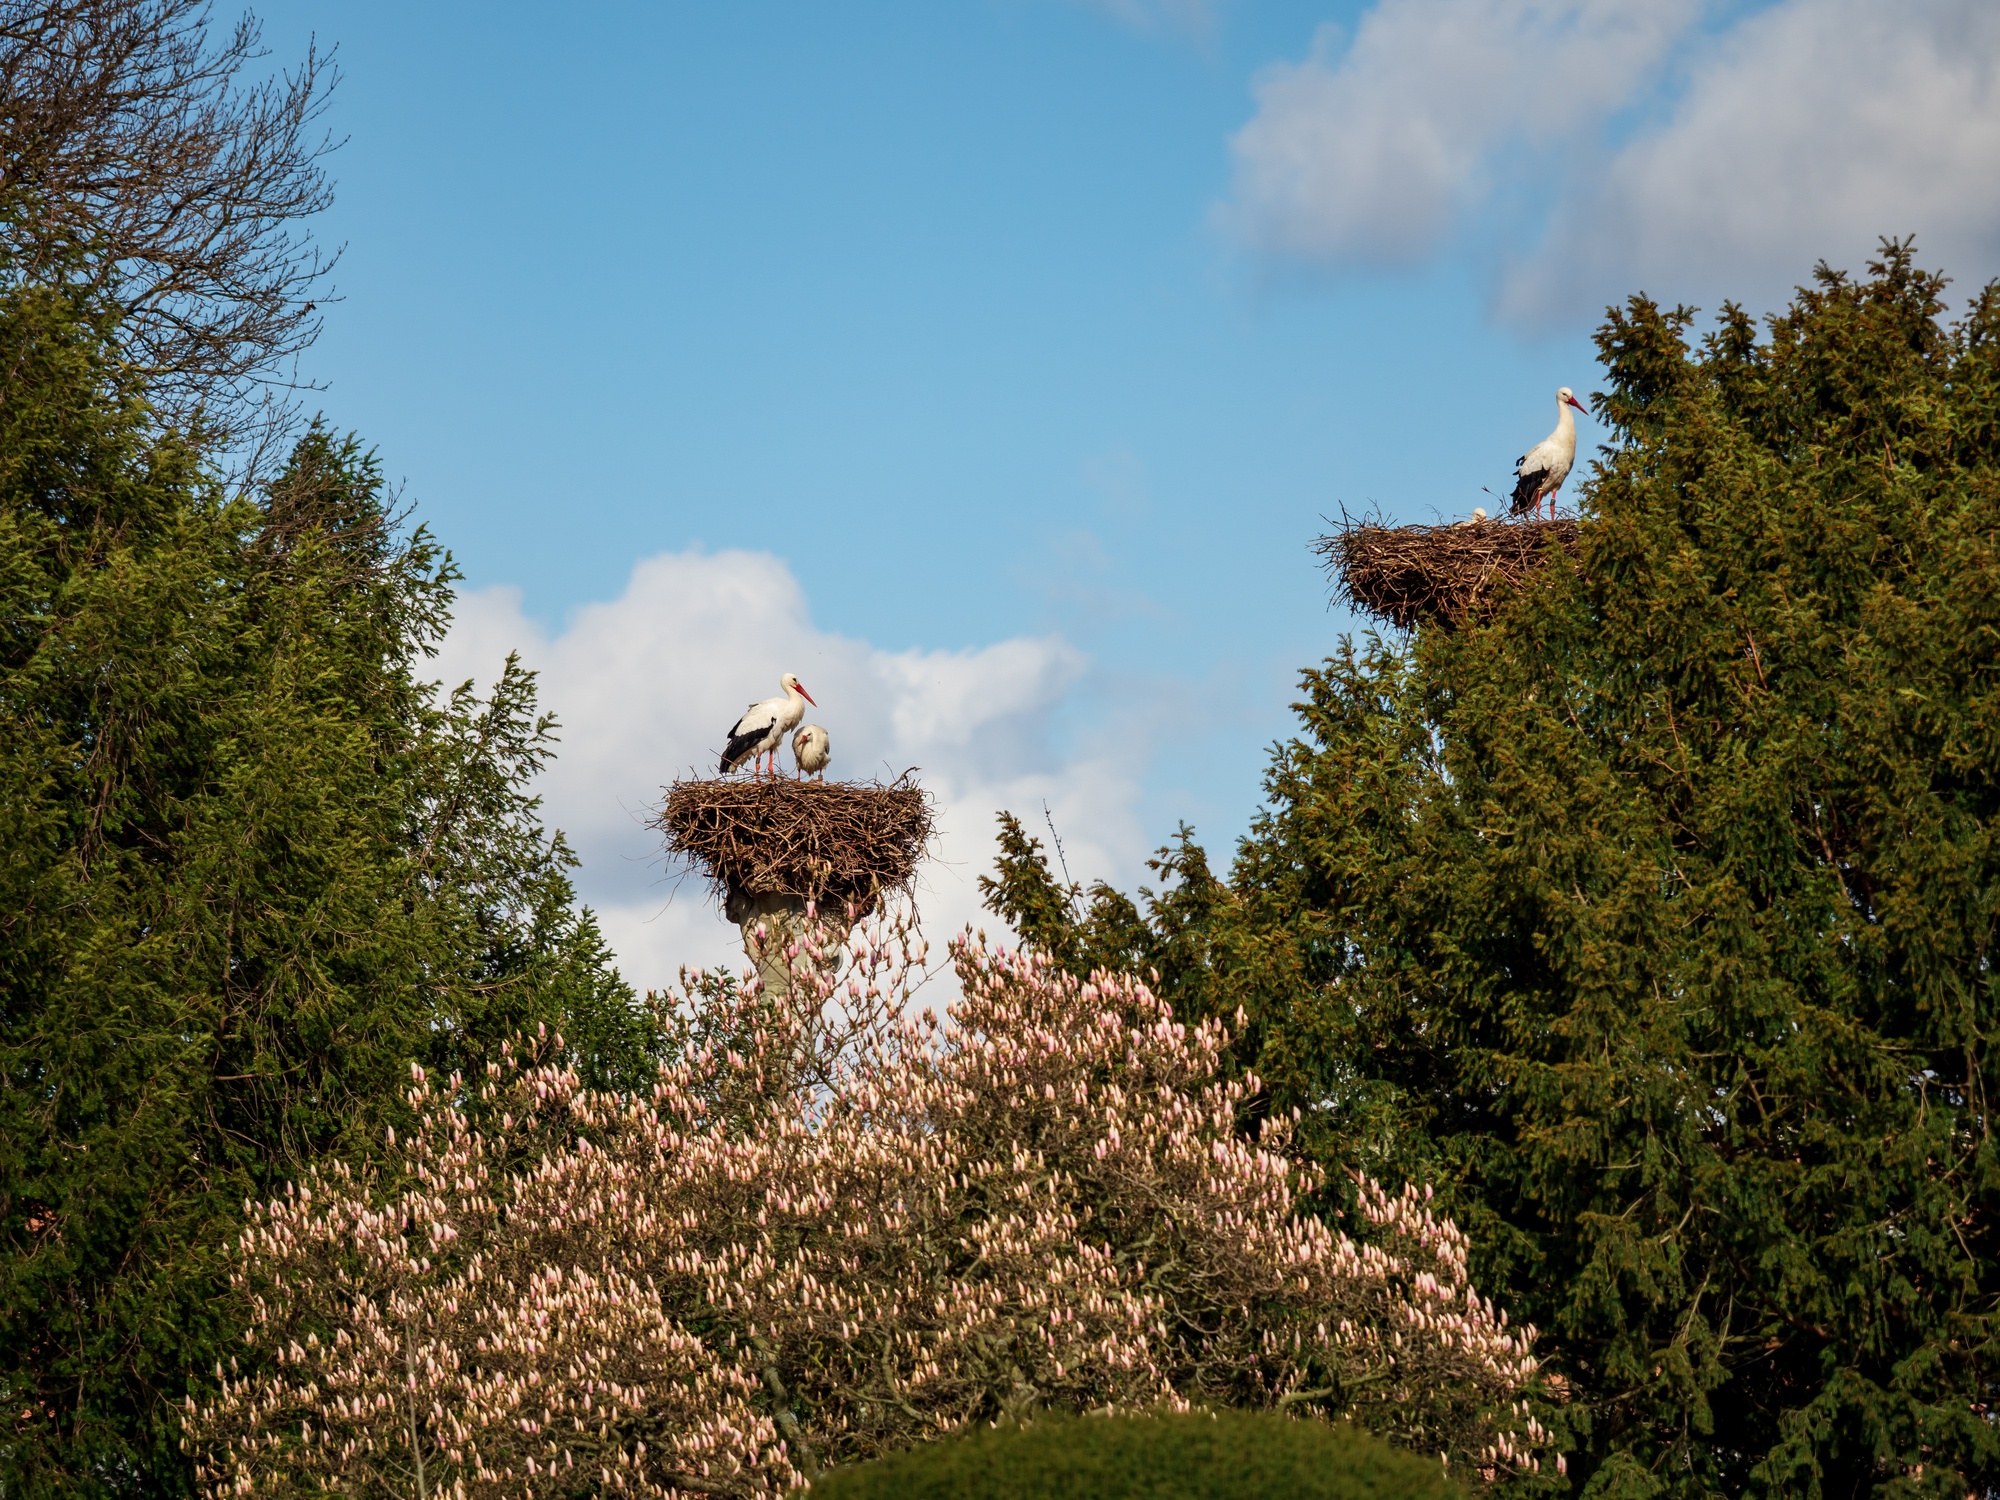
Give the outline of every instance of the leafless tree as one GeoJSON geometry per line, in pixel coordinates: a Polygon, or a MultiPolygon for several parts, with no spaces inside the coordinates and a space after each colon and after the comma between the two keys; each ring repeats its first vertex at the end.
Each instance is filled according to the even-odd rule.
{"type": "Polygon", "coordinates": [[[260,25],[249,13],[225,30],[213,25],[208,0],[0,0],[0,235],[4,235],[4,274],[16,282],[69,283],[111,299],[122,313],[124,355],[146,380],[162,419],[180,425],[199,423],[223,443],[250,444],[284,426],[295,406],[296,357],[318,335],[324,282],[336,257],[315,247],[307,223],[332,200],[323,160],[336,145],[318,126],[338,74],[316,47],[292,71],[260,78],[260,25]]]}

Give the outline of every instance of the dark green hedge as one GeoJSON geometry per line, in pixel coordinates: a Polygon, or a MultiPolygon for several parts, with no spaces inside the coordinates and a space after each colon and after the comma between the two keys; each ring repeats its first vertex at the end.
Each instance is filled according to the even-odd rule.
{"type": "Polygon", "coordinates": [[[812,1500],[1129,1500],[1169,1496],[1179,1500],[1444,1500],[1455,1493],[1438,1464],[1393,1448],[1357,1430],[1265,1413],[1224,1412],[1212,1414],[1111,1417],[1050,1417],[1019,1428],[981,1430],[829,1474],[813,1484],[812,1500]]]}

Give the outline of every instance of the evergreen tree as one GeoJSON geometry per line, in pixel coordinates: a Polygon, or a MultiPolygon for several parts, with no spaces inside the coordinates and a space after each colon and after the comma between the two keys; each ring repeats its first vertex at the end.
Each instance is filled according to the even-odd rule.
{"type": "Polygon", "coordinates": [[[1692,312],[1633,299],[1599,334],[1611,388],[1596,403],[1615,440],[1583,494],[1583,541],[1484,624],[1352,644],[1305,678],[1304,736],[1280,750],[1211,937],[1211,995],[1259,995],[1266,1023],[1253,1055],[1280,1098],[1314,1113],[1330,1160],[1432,1180],[1473,1239],[1481,1282],[1542,1327],[1551,1370],[1571,1389],[1572,1480],[1584,1495],[1967,1495],[2000,1483],[1993,1391],[2000,1369],[2000,1181],[1991,1130],[2000,813],[2000,288],[1947,325],[1942,283],[1893,242],[1859,283],[1825,269],[1765,331],[1731,305],[1710,335],[1691,343],[1692,312]]]}
{"type": "Polygon", "coordinates": [[[1173,845],[1159,849],[1147,868],[1169,883],[1158,892],[1141,887],[1144,908],[1102,880],[1088,888],[1056,881],[1041,842],[1030,835],[1014,814],[1002,812],[995,872],[977,882],[985,905],[1008,922],[1023,943],[1050,955],[1066,971],[1085,979],[1095,971],[1145,974],[1190,1019],[1205,1019],[1223,1010],[1218,977],[1229,965],[1214,949],[1218,937],[1241,929],[1221,916],[1232,895],[1213,874],[1191,828],[1181,825],[1173,845]]]}
{"type": "Polygon", "coordinates": [[[525,784],[548,752],[553,724],[534,713],[532,677],[512,662],[490,699],[434,698],[419,669],[447,621],[452,568],[427,535],[398,528],[371,456],[315,427],[260,501],[225,497],[197,440],[161,429],[118,351],[118,327],[69,296],[25,287],[0,296],[0,1068],[0,1492],[8,1496],[177,1493],[187,1479],[168,1405],[226,1353],[234,1333],[218,1279],[246,1197],[268,1198],[315,1155],[365,1153],[394,1115],[413,1060],[447,1072],[517,1028],[564,1028],[600,1082],[646,1074],[653,1033],[615,972],[591,916],[574,908],[566,847],[540,828],[525,784]]]}

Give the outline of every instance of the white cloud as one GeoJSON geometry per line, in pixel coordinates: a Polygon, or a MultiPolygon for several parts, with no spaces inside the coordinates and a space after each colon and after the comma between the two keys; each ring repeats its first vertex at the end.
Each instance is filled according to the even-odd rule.
{"type": "Polygon", "coordinates": [[[1275,67],[1257,85],[1258,111],[1236,136],[1237,178],[1221,217],[1255,250],[1337,268],[1420,262],[1471,230],[1475,245],[1525,235],[1496,287],[1501,315],[1520,322],[1593,315],[1605,302],[1642,288],[1664,299],[1780,296],[1822,257],[1856,269],[1882,234],[1917,233],[1924,260],[1975,280],[2000,268],[2000,8],[1987,0],[1785,0],[1706,27],[1700,0],[1379,0],[1344,49],[1327,33],[1304,63],[1275,67]]]}
{"type": "Polygon", "coordinates": [[[1579,184],[1554,215],[1543,250],[1514,269],[1503,287],[1502,312],[1523,319],[1597,310],[1604,302],[1641,287],[1664,299],[1779,298],[1821,258],[1857,272],[1882,235],[1917,234],[1922,261],[1978,282],[2000,270],[2000,9],[1988,0],[1792,0],[1746,19],[1704,49],[1686,95],[1661,128],[1631,142],[1593,179],[1579,184]]]}
{"type": "Polygon", "coordinates": [[[1495,157],[1513,146],[1548,147],[1619,106],[1699,17],[1698,0],[1383,0],[1363,17],[1349,46],[1336,27],[1322,28],[1306,61],[1272,67],[1256,83],[1257,114],[1235,136],[1236,190],[1223,218],[1248,244],[1263,251],[1341,265],[1392,265],[1421,260],[1440,246],[1463,214],[1496,190],[1495,157]]]}
{"type": "Polygon", "coordinates": [[[968,922],[998,928],[978,907],[976,878],[991,869],[995,812],[1004,807],[1032,817],[1048,802],[1078,877],[1134,878],[1145,849],[1136,814],[1141,769],[1103,744],[1063,750],[1053,720],[1074,695],[1090,686],[1088,660],[1060,638],[1014,639],[970,650],[890,652],[813,627],[803,592],[781,560],[758,553],[664,554],[639,562],[620,598],[581,609],[566,629],[552,635],[523,614],[518,589],[494,588],[465,594],[434,671],[445,682],[491,682],[510,648],[540,673],[541,699],[562,721],[560,754],[540,785],[548,823],[566,830],[582,859],[578,889],[598,912],[627,978],[640,988],[669,985],[681,964],[741,964],[737,936],[694,879],[672,886],[644,820],[676,775],[712,773],[724,733],[746,702],[771,694],[781,671],[797,672],[820,705],[813,717],[830,728],[836,776],[891,778],[912,765],[938,801],[940,846],[920,879],[924,923],[936,946],[968,922]]]}

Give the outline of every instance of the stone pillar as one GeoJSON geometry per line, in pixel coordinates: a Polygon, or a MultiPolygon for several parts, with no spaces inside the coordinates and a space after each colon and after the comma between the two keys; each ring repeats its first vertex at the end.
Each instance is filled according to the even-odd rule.
{"type": "Polygon", "coordinates": [[[726,896],[724,910],[726,917],[740,927],[745,953],[762,983],[766,994],[775,1001],[789,995],[794,973],[784,951],[793,941],[803,941],[807,934],[806,902],[803,898],[786,894],[753,894],[731,887],[726,896]],[[760,925],[766,936],[758,938],[760,925]]]}

